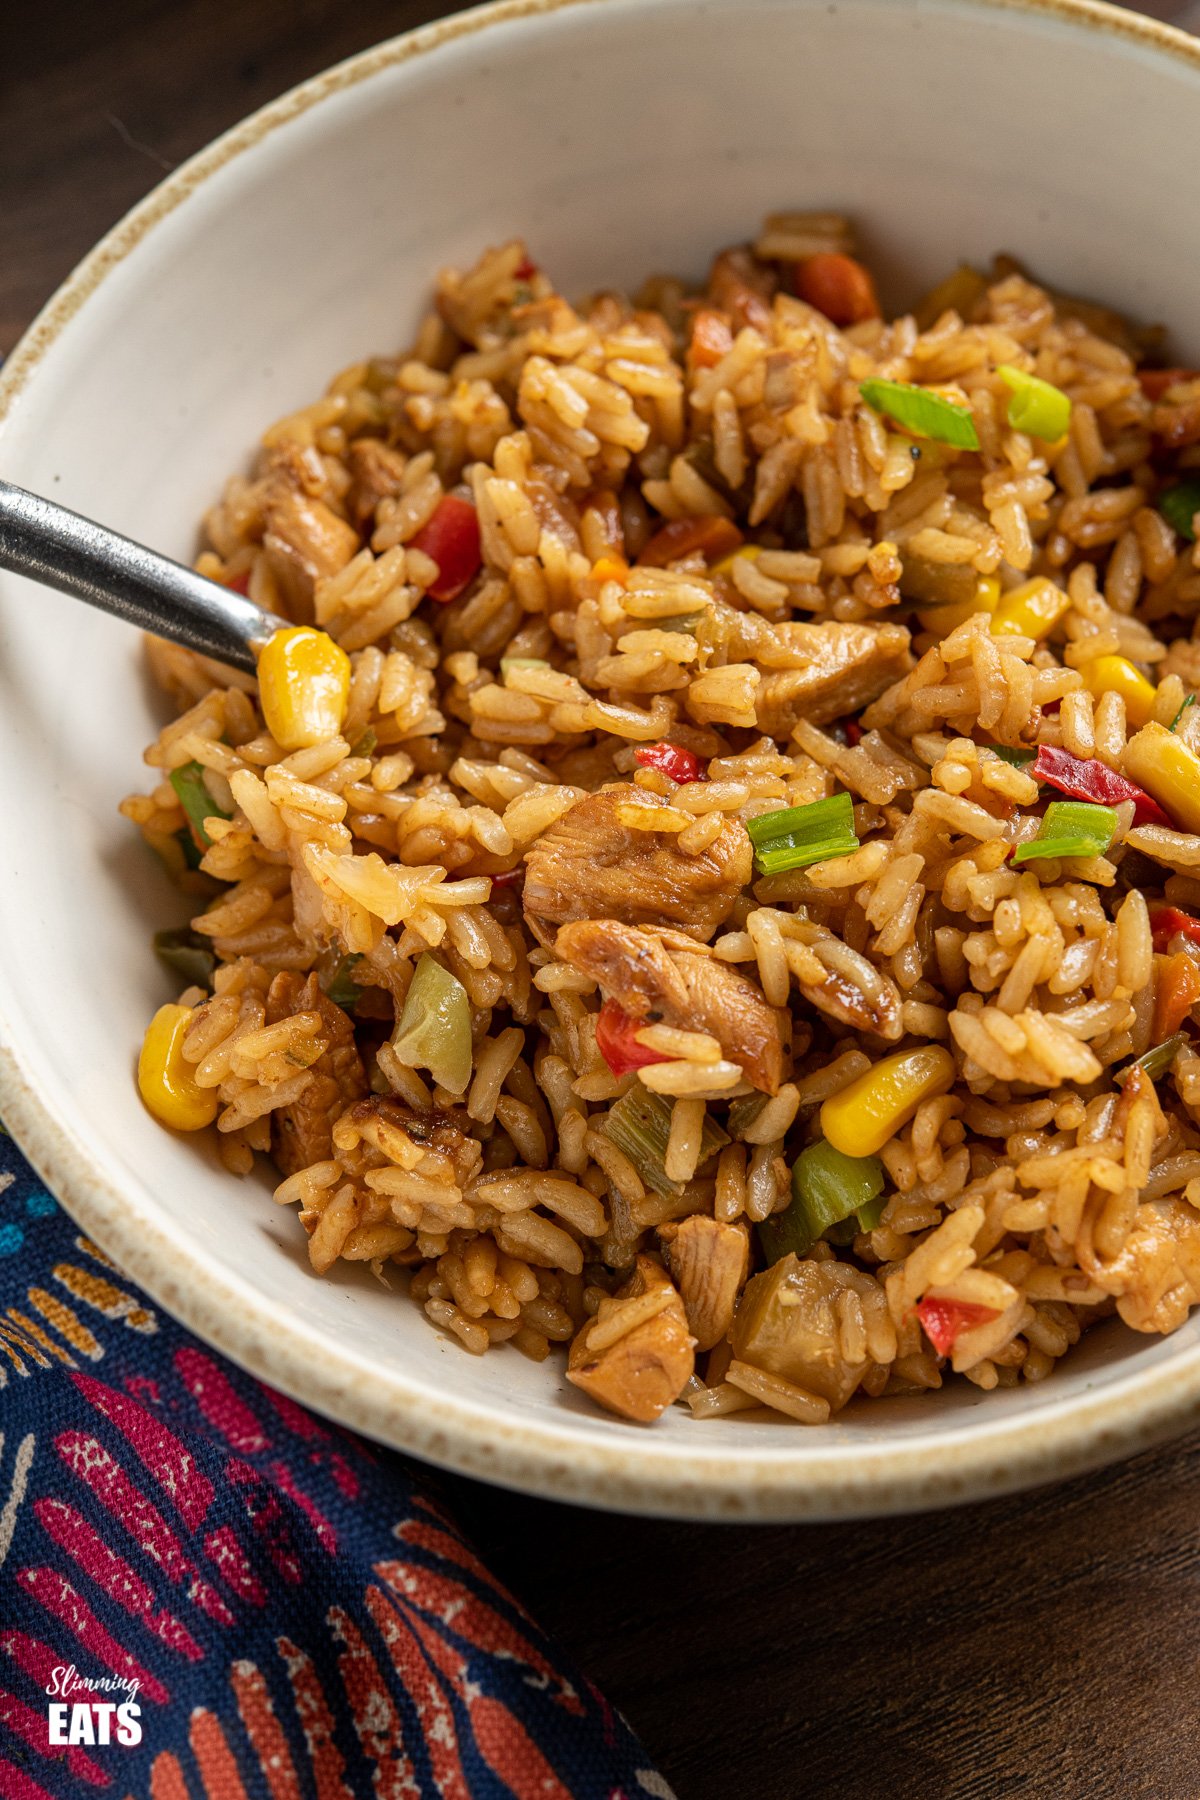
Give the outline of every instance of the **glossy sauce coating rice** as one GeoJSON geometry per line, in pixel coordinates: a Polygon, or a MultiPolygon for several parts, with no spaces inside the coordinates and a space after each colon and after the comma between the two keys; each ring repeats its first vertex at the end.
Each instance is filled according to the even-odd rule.
{"type": "Polygon", "coordinates": [[[196,900],[191,929],[162,943],[192,1015],[170,1015],[173,1068],[142,1089],[166,1123],[207,1121],[233,1174],[271,1154],[319,1274],[366,1261],[475,1354],[505,1342],[537,1360],[564,1346],[568,1378],[606,1408],[647,1423],[678,1399],[700,1417],[757,1410],[818,1424],[852,1398],[936,1388],[954,1370],[984,1389],[1044,1378],[1092,1322],[1115,1311],[1137,1331],[1172,1331],[1200,1296],[1200,962],[1200,645],[1189,470],[1200,460],[1200,375],[1144,368],[1158,344],[1097,306],[1051,293],[1003,258],[987,276],[961,268],[915,312],[885,322],[843,219],[793,213],[769,218],[756,245],[721,253],[702,287],[659,279],[633,302],[609,293],[573,307],[516,242],[439,277],[435,305],[409,351],[352,365],[316,403],[277,423],[209,516],[201,570],[340,644],[351,664],[340,727],[291,749],[267,728],[302,701],[156,641],[150,659],[179,714],[146,753],[159,784],[122,807],[196,900]]]}

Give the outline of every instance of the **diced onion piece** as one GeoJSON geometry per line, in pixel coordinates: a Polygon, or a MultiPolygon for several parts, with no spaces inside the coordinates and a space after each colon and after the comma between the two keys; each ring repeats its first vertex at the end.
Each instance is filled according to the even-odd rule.
{"type": "Polygon", "coordinates": [[[408,1068],[427,1068],[438,1084],[453,1093],[462,1094],[466,1089],[472,1074],[472,1041],[470,1006],[466,991],[457,979],[427,952],[419,960],[391,1043],[398,1058],[408,1068]]]}
{"type": "Polygon", "coordinates": [[[1061,390],[1037,376],[1012,365],[1000,365],[996,372],[1011,391],[1007,414],[1009,424],[1015,429],[1049,442],[1058,442],[1068,430],[1071,413],[1071,400],[1061,390]]]}
{"type": "Polygon", "coordinates": [[[870,379],[860,383],[860,395],[867,404],[915,435],[958,448],[979,450],[979,439],[970,409],[920,386],[883,379],[870,379]]]}
{"type": "Polygon", "coordinates": [[[830,1143],[848,1157],[869,1157],[875,1155],[912,1118],[922,1101],[948,1091],[955,1079],[955,1064],[949,1052],[940,1046],[928,1046],[887,1056],[822,1104],[820,1115],[821,1129],[830,1143]]]}

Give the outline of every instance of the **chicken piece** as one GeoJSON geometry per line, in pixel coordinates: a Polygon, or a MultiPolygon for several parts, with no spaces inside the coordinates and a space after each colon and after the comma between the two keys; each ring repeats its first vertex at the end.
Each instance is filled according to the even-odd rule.
{"type": "Polygon", "coordinates": [[[739,1302],[729,1337],[736,1357],[754,1367],[774,1373],[827,1400],[835,1412],[846,1404],[869,1365],[867,1361],[850,1362],[841,1354],[836,1303],[846,1289],[827,1264],[798,1258],[791,1253],[748,1282],[739,1302]]]}
{"type": "Polygon", "coordinates": [[[527,924],[540,943],[553,943],[552,926],[600,916],[649,927],[672,927],[704,943],[726,919],[751,876],[753,854],[750,840],[741,822],[728,819],[714,843],[697,856],[680,852],[673,834],[644,831],[620,824],[616,811],[629,802],[645,808],[669,804],[654,792],[628,784],[610,788],[583,798],[535,842],[527,855],[523,901],[527,924]]]}
{"type": "Polygon", "coordinates": [[[1079,1255],[1080,1267],[1105,1291],[1115,1296],[1118,1314],[1132,1329],[1148,1333],[1169,1333],[1183,1324],[1191,1307],[1200,1302],[1200,1215],[1178,1195],[1141,1204],[1120,1255],[1108,1263],[1085,1251],[1079,1255]]]}
{"type": "Polygon", "coordinates": [[[804,968],[797,975],[800,993],[810,1004],[835,1021],[895,1043],[903,1035],[902,998],[896,983],[834,934],[818,926],[810,925],[801,938],[815,960],[811,977],[804,968]]]}
{"type": "Polygon", "coordinates": [[[613,1298],[602,1300],[597,1313],[576,1336],[569,1351],[567,1379],[611,1412],[639,1423],[653,1423],[677,1397],[694,1372],[694,1345],[681,1299],[662,1267],[650,1256],[638,1255],[632,1276],[613,1298]]]}
{"type": "Polygon", "coordinates": [[[754,699],[758,728],[780,741],[788,739],[800,716],[817,726],[862,709],[911,669],[910,633],[901,625],[795,621],[775,623],[753,613],[742,613],[727,605],[716,606],[697,634],[720,661],[757,663],[764,671],[754,699]]]}
{"type": "Polygon", "coordinates": [[[781,1013],[768,1005],[759,986],[678,932],[658,933],[628,926],[612,918],[573,922],[560,928],[553,947],[561,959],[598,982],[607,997],[613,998],[634,1018],[707,1033],[718,1040],[727,1059],[740,1065],[747,1080],[762,1092],[777,1093],[783,1075],[784,1045],[781,1013]]]}
{"type": "Polygon", "coordinates": [[[375,510],[381,500],[395,496],[400,492],[407,460],[403,454],[377,438],[360,438],[351,442],[347,448],[345,459],[351,474],[351,482],[346,494],[347,512],[360,531],[365,531],[374,521],[375,510]]]}
{"type": "Polygon", "coordinates": [[[316,581],[337,574],[357,552],[361,544],[356,529],[312,493],[306,465],[297,457],[290,461],[277,459],[263,500],[263,545],[290,598],[304,605],[310,602],[316,581]]]}
{"type": "Polygon", "coordinates": [[[725,1337],[733,1318],[737,1299],[749,1270],[749,1238],[743,1223],[723,1223],[700,1213],[676,1223],[662,1226],[659,1233],[667,1263],[683,1302],[689,1328],[700,1351],[710,1350],[725,1337]]]}
{"type": "Polygon", "coordinates": [[[736,247],[721,252],[715,259],[710,272],[707,293],[714,306],[730,315],[735,333],[747,325],[764,333],[769,333],[772,316],[771,304],[777,283],[773,271],[757,261],[748,248],[736,247]]]}
{"type": "Polygon", "coordinates": [[[297,1100],[271,1114],[272,1157],[285,1177],[332,1156],[332,1127],[346,1107],[366,1095],[367,1083],[363,1064],[354,1041],[353,1025],[348,1016],[322,993],[315,972],[305,979],[291,970],[276,974],[266,995],[266,1023],[274,1024],[300,1011],[317,1011],[321,1015],[323,1033],[329,1041],[328,1047],[313,1067],[313,1078],[297,1100]]]}

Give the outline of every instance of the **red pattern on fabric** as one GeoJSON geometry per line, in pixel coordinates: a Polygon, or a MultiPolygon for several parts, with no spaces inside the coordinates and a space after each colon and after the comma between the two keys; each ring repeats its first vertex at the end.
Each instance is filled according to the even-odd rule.
{"type": "Polygon", "coordinates": [[[174,1365],[188,1391],[207,1420],[239,1454],[248,1455],[270,1449],[271,1441],[259,1419],[243,1401],[215,1362],[199,1350],[184,1347],[175,1354],[174,1365]]]}
{"type": "Polygon", "coordinates": [[[355,1730],[365,1754],[374,1762],[373,1785],[376,1800],[405,1800],[406,1796],[420,1797],[420,1789],[411,1759],[404,1747],[402,1721],[376,1660],[360,1630],[342,1607],[333,1607],[327,1621],[344,1648],[338,1659],[338,1668],[352,1713],[355,1730]]]}
{"type": "Polygon", "coordinates": [[[171,1692],[108,1631],[72,1584],[55,1569],[41,1566],[21,1568],[17,1574],[17,1584],[71,1631],[86,1651],[113,1673],[138,1681],[141,1692],[158,1704],[167,1704],[171,1692]]]}
{"type": "Polygon", "coordinates": [[[367,1586],[365,1601],[408,1697],[417,1712],[434,1779],[444,1800],[472,1800],[464,1775],[456,1725],[452,1707],[432,1673],[406,1618],[378,1587],[367,1586]]]}
{"type": "Polygon", "coordinates": [[[65,1761],[72,1774],[92,1786],[104,1787],[109,1785],[110,1777],[78,1747],[71,1747],[63,1751],[50,1745],[48,1716],[34,1712],[15,1695],[0,1688],[0,1722],[6,1725],[33,1750],[48,1760],[65,1761]]]}
{"type": "Polygon", "coordinates": [[[126,1612],[138,1618],[164,1644],[193,1661],[201,1659],[203,1652],[193,1636],[172,1613],[156,1607],[156,1595],[126,1561],[66,1502],[45,1498],[34,1505],[34,1512],[49,1537],[126,1612]]]}
{"type": "Polygon", "coordinates": [[[272,1800],[302,1800],[300,1785],[285,1734],[277,1717],[266,1680],[255,1664],[240,1660],[232,1665],[230,1680],[239,1715],[266,1782],[272,1800]]]}
{"type": "Polygon", "coordinates": [[[226,1524],[213,1529],[204,1539],[205,1551],[227,1585],[239,1599],[260,1607],[266,1604],[267,1592],[254,1573],[248,1556],[232,1527],[226,1524]]]}
{"type": "Polygon", "coordinates": [[[334,1723],[330,1707],[311,1657],[285,1636],[277,1639],[277,1648],[285,1663],[303,1733],[317,1800],[355,1800],[342,1779],[345,1762],[333,1739],[334,1723]]]}
{"type": "Polygon", "coordinates": [[[140,1403],[84,1373],[78,1371],[70,1377],[83,1395],[123,1434],[144,1466],[174,1503],[189,1530],[196,1531],[206,1518],[213,1496],[213,1486],[197,1468],[191,1451],[140,1403]]]}

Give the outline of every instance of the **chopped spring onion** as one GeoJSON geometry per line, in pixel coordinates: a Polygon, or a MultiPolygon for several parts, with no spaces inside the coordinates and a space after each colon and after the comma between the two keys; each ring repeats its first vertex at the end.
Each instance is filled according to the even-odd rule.
{"type": "Polygon", "coordinates": [[[1020,863],[1037,858],[1086,858],[1102,855],[1110,847],[1118,825],[1117,813],[1113,807],[1074,801],[1055,801],[1048,806],[1036,838],[1017,847],[1012,861],[1020,863]]]}
{"type": "Polygon", "coordinates": [[[753,844],[755,866],[761,875],[771,875],[801,868],[835,857],[851,853],[860,846],[854,827],[853,804],[850,793],[842,792],[802,806],[765,813],[747,822],[747,830],[753,844]]]}
{"type": "Polygon", "coordinates": [[[356,757],[366,757],[372,754],[377,744],[377,735],[373,728],[368,727],[352,747],[351,754],[356,757]]]}
{"type": "Polygon", "coordinates": [[[948,400],[926,388],[911,384],[881,379],[870,379],[859,384],[861,397],[871,407],[917,435],[958,448],[978,450],[980,445],[970,408],[948,400]]]}
{"type": "Polygon", "coordinates": [[[472,1042],[470,1004],[464,986],[427,952],[420,957],[391,1044],[404,1066],[427,1068],[439,1085],[456,1095],[464,1092],[472,1074],[472,1042]]]}
{"type": "Polygon", "coordinates": [[[205,819],[212,817],[227,819],[232,816],[223,810],[212,798],[203,780],[203,768],[198,761],[193,760],[172,771],[169,776],[170,783],[178,798],[197,842],[206,847],[213,842],[204,829],[205,819]]]}
{"type": "Polygon", "coordinates": [[[792,1252],[803,1259],[816,1241],[832,1229],[854,1220],[857,1230],[873,1229],[883,1208],[875,1208],[885,1186],[884,1167],[877,1156],[849,1157],[822,1139],[805,1149],[794,1164],[792,1177],[793,1199],[783,1213],[774,1215],[758,1227],[764,1254],[771,1263],[792,1252]],[[864,1215],[871,1223],[862,1223],[864,1215]]]}
{"type": "Polygon", "coordinates": [[[1184,481],[1164,491],[1158,498],[1158,510],[1178,534],[1189,541],[1194,541],[1196,535],[1193,523],[1195,514],[1200,511],[1200,481],[1184,481]]]}
{"type": "Polygon", "coordinates": [[[1169,729],[1172,733],[1177,731],[1189,708],[1197,703],[1197,696],[1193,693],[1186,696],[1170,725],[1169,729]]]}
{"type": "Polygon", "coordinates": [[[351,979],[352,971],[362,959],[361,953],[352,953],[340,958],[327,981],[322,984],[325,995],[333,1003],[345,1010],[353,1010],[361,996],[362,988],[351,979]]]}
{"type": "MultiPolygon", "coordinates": [[[[630,1160],[647,1187],[664,1196],[679,1197],[687,1184],[670,1179],[665,1172],[665,1158],[671,1127],[672,1102],[638,1084],[611,1106],[602,1126],[603,1131],[630,1160]]],[[[723,1128],[705,1112],[697,1170],[703,1168],[730,1140],[723,1128]]]]}
{"type": "Polygon", "coordinates": [[[995,744],[989,746],[997,757],[1016,768],[1023,768],[1034,759],[1037,753],[1035,751],[995,744]]]}
{"type": "Polygon", "coordinates": [[[1008,422],[1013,428],[1052,443],[1062,438],[1068,429],[1071,413],[1071,400],[1061,390],[1037,376],[1010,365],[1000,365],[996,372],[1011,391],[1007,414],[1008,422]]]}
{"type": "Polygon", "coordinates": [[[168,969],[183,979],[186,985],[196,985],[211,990],[216,958],[210,941],[188,926],[177,929],[163,930],[155,933],[152,940],[155,953],[168,969]]]}
{"type": "Polygon", "coordinates": [[[1163,1042],[1154,1046],[1133,1062],[1125,1066],[1115,1077],[1116,1082],[1123,1085],[1132,1068],[1143,1069],[1153,1083],[1168,1072],[1180,1050],[1188,1041],[1185,1033],[1177,1032],[1163,1042]]]}

